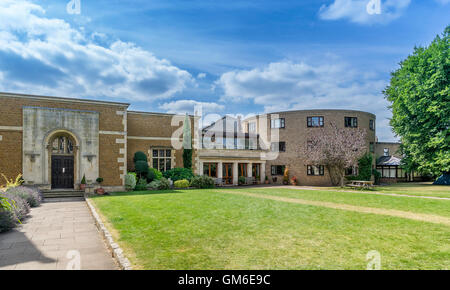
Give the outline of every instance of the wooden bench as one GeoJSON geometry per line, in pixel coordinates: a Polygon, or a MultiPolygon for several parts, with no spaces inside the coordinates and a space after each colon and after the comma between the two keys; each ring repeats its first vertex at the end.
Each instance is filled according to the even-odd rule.
{"type": "Polygon", "coordinates": [[[347,186],[355,188],[368,189],[372,188],[374,186],[374,182],[372,181],[357,181],[353,180],[350,184],[347,184],[347,186]]]}

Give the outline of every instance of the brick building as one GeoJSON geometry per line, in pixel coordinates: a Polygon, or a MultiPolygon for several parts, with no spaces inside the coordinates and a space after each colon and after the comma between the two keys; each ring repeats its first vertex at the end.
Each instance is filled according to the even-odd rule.
{"type": "MultiPolygon", "coordinates": [[[[173,140],[173,136],[181,136],[184,116],[179,116],[177,125],[172,125],[177,119],[175,115],[128,111],[129,104],[123,103],[76,99],[0,93],[0,173],[11,179],[22,173],[26,185],[37,185],[44,189],[57,188],[77,188],[84,175],[88,184],[94,183],[99,176],[104,179],[103,186],[109,191],[124,190],[124,176],[128,170],[133,169],[133,156],[136,151],[147,152],[149,159],[149,165],[163,170],[175,167],[182,167],[182,149],[174,147],[179,140],[173,140]]],[[[191,116],[193,131],[195,119],[191,116]]],[[[192,159],[198,158],[195,151],[192,159]]],[[[193,170],[197,171],[195,162],[193,170]]]]}

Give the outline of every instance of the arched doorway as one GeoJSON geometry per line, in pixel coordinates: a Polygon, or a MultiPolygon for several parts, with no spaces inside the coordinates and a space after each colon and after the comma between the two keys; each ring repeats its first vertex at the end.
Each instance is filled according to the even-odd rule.
{"type": "Polygon", "coordinates": [[[52,189],[74,189],[74,172],[75,162],[74,158],[75,154],[75,141],[71,135],[67,133],[58,133],[53,136],[50,140],[49,145],[49,150],[51,162],[51,183],[52,189]]]}

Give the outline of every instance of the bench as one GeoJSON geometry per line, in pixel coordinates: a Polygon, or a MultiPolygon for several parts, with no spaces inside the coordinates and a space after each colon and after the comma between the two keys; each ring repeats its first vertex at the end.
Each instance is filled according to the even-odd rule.
{"type": "Polygon", "coordinates": [[[373,187],[374,186],[374,182],[372,181],[353,181],[349,184],[346,185],[349,187],[365,189],[369,189],[373,187]]]}

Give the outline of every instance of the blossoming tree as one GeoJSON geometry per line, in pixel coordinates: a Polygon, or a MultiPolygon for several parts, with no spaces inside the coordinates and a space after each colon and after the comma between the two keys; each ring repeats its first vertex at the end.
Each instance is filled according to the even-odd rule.
{"type": "Polygon", "coordinates": [[[318,128],[312,131],[312,134],[308,136],[307,145],[300,148],[300,157],[312,165],[317,166],[324,166],[329,172],[331,181],[333,185],[344,185],[345,169],[357,165],[360,158],[367,152],[366,131],[359,128],[337,128],[336,124],[330,123],[332,130],[322,128],[318,128]]]}

